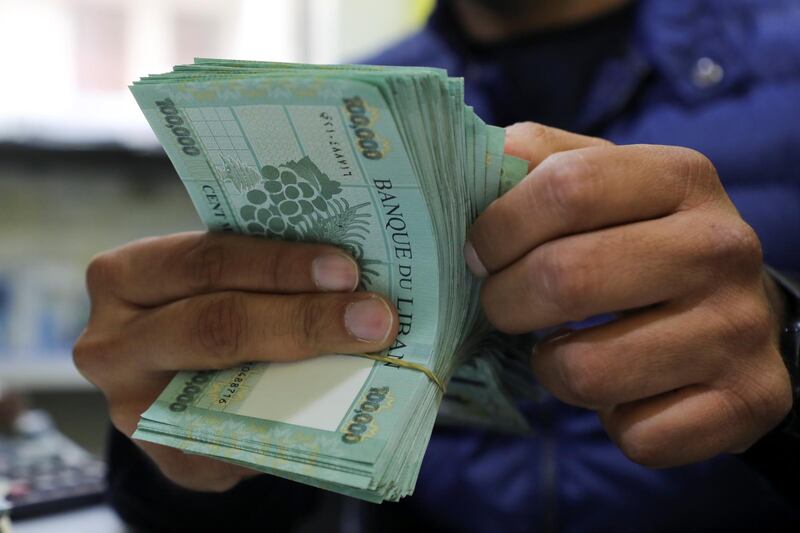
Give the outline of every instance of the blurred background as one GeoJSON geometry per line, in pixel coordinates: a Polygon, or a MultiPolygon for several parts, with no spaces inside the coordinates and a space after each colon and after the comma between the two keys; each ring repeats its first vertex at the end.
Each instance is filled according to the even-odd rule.
{"type": "Polygon", "coordinates": [[[174,64],[191,62],[196,56],[322,63],[356,61],[396,41],[424,23],[434,0],[72,0],[0,0],[0,237],[0,387],[4,396],[15,396],[14,405],[40,409],[51,416],[59,430],[91,452],[100,456],[107,424],[102,399],[73,367],[70,348],[83,328],[89,311],[83,280],[85,265],[95,253],[143,236],[202,228],[175,172],[167,161],[126,86],[145,74],[169,71],[174,64]]]}

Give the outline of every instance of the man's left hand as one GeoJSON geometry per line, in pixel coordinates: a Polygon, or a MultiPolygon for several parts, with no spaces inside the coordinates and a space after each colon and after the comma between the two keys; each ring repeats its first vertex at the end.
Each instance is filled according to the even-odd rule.
{"type": "Polygon", "coordinates": [[[662,146],[622,146],[526,122],[507,129],[507,152],[531,161],[531,174],[516,187],[488,207],[470,230],[465,253],[472,272],[486,278],[481,292],[484,311],[495,327],[507,333],[529,332],[611,313],[615,319],[580,330],[565,329],[539,343],[531,359],[538,380],[563,402],[597,410],[608,433],[629,458],[648,467],[668,467],[702,460],[724,452],[743,452],[783,419],[792,406],[790,379],[779,353],[779,296],[764,270],[759,239],[738,213],[723,188],[710,160],[690,149],[662,146]]]}

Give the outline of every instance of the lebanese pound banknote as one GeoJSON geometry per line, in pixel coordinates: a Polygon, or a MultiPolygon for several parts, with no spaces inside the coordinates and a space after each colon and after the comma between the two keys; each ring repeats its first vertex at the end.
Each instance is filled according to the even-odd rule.
{"type": "MultiPolygon", "coordinates": [[[[334,244],[348,251],[361,264],[361,289],[385,294],[396,304],[400,319],[399,336],[380,361],[346,354],[333,354],[297,363],[249,363],[224,371],[180,371],[142,418],[134,437],[238,464],[297,481],[371,501],[396,500],[412,492],[443,394],[438,384],[418,368],[426,367],[445,384],[469,357],[465,348],[488,331],[478,305],[479,282],[466,269],[460,252],[468,226],[485,206],[527,175],[527,162],[503,155],[504,131],[484,124],[463,102],[463,83],[436,69],[296,65],[202,60],[164,75],[149,76],[131,86],[134,96],[175,167],[204,223],[211,231],[238,233],[273,239],[334,244]]],[[[460,384],[450,386],[462,400],[474,394],[485,407],[483,416],[506,421],[516,432],[527,428],[502,387],[500,368],[478,358],[462,370],[472,382],[486,380],[484,388],[468,391],[460,384]]],[[[474,425],[482,414],[461,410],[465,424],[474,425]]]]}

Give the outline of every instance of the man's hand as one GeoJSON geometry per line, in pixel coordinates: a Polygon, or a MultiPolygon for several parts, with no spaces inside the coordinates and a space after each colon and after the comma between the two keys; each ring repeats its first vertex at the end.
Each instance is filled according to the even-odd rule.
{"type": "MultiPolygon", "coordinates": [[[[188,233],[139,241],[96,257],[88,268],[87,281],[92,307],[89,324],[74,348],[74,359],[80,371],[106,394],[112,424],[130,437],[140,417],[179,369],[224,369],[250,360],[293,361],[331,352],[352,353],[377,351],[389,346],[397,331],[397,313],[385,299],[374,294],[354,291],[360,278],[356,262],[339,249],[331,246],[277,242],[240,236],[188,233]]],[[[182,454],[179,450],[145,442],[137,442],[167,476],[178,484],[197,490],[226,490],[255,471],[202,457],[182,454]]]]}
{"type": "Polygon", "coordinates": [[[609,435],[632,461],[655,468],[700,461],[720,453],[744,451],[779,422],[790,410],[792,399],[789,376],[779,354],[779,322],[763,266],[759,240],[730,202],[709,159],[689,149],[659,146],[615,146],[608,142],[527,123],[507,129],[507,152],[531,161],[531,174],[514,189],[490,205],[471,228],[465,253],[470,268],[485,279],[481,297],[487,317],[499,329],[510,334],[532,331],[613,312],[616,320],[580,331],[567,330],[538,344],[532,357],[533,369],[541,383],[564,402],[597,410],[609,435]]]}

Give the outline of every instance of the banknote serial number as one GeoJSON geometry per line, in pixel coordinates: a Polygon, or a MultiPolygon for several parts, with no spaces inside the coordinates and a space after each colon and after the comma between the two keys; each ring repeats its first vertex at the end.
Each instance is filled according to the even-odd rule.
{"type": "Polygon", "coordinates": [[[374,419],[374,413],[379,410],[389,392],[389,387],[371,387],[367,393],[365,399],[354,412],[354,414],[342,438],[343,442],[350,444],[354,444],[361,441],[365,433],[374,419]]]}
{"type": "Polygon", "coordinates": [[[367,113],[366,105],[361,97],[344,98],[344,104],[349,116],[350,126],[354,131],[358,146],[363,156],[368,159],[373,160],[380,160],[384,156],[380,149],[380,145],[376,139],[375,133],[370,127],[371,121],[367,113]]]}
{"type": "Polygon", "coordinates": [[[218,405],[227,405],[234,397],[239,390],[242,384],[246,379],[253,366],[252,363],[241,366],[238,371],[222,391],[218,400],[218,405]]]}
{"type": "Polygon", "coordinates": [[[198,371],[189,379],[185,382],[181,391],[176,397],[174,401],[170,404],[169,409],[174,412],[182,412],[190,405],[194,403],[195,398],[201,393],[210,379],[210,375],[211,371],[198,371]]]}
{"type": "Polygon", "coordinates": [[[197,147],[197,143],[190,129],[185,125],[185,121],[180,115],[177,107],[170,98],[154,102],[164,117],[166,126],[176,137],[177,142],[181,145],[183,153],[189,156],[197,156],[201,154],[201,150],[197,147]]]}

